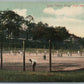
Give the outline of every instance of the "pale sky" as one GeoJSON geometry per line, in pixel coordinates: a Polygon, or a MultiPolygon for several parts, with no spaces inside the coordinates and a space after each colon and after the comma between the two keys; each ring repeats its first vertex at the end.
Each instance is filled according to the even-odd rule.
{"type": "Polygon", "coordinates": [[[37,22],[42,21],[43,23],[47,23],[51,26],[65,26],[69,32],[74,34],[78,36],[84,37],[84,4],[83,0],[74,0],[74,2],[70,0],[68,0],[68,2],[65,1],[67,0],[60,0],[60,2],[55,0],[49,0],[51,1],[45,0],[41,1],[43,0],[37,1],[39,0],[34,0],[30,1],[26,0],[22,1],[24,0],[4,0],[2,1],[0,0],[0,10],[5,10],[9,9],[14,11],[20,15],[26,17],[24,16],[31,15],[34,17],[36,23],[37,22]]]}

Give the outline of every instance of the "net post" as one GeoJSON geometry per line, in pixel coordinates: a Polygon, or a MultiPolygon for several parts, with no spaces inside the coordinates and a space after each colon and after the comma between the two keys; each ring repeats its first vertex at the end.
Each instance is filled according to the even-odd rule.
{"type": "Polygon", "coordinates": [[[3,52],[2,54],[3,48],[3,44],[1,40],[1,69],[3,69],[3,52]]]}
{"type": "Polygon", "coordinates": [[[49,40],[49,70],[51,73],[51,66],[52,68],[51,63],[51,40],[49,40]]]}
{"type": "Polygon", "coordinates": [[[25,40],[23,40],[23,71],[25,71],[25,40]]]}

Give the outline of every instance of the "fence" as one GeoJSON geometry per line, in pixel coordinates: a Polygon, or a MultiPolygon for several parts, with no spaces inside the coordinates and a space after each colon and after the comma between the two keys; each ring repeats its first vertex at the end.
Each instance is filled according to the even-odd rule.
{"type": "Polygon", "coordinates": [[[0,55],[1,53],[0,58],[0,69],[10,70],[27,71],[32,71],[33,69],[31,62],[30,63],[29,59],[33,59],[37,62],[36,63],[35,71],[59,71],[72,70],[77,69],[84,68],[84,56],[83,49],[79,50],[75,50],[67,49],[62,48],[62,45],[59,49],[57,48],[56,50],[56,46],[55,43],[50,42],[52,41],[47,42],[37,41],[39,40],[35,41],[21,40],[16,39],[18,40],[13,39],[9,40],[8,41],[7,39],[2,42],[0,42],[1,46],[0,44],[0,52],[1,50],[0,55]]]}
{"type": "MultiPolygon", "coordinates": [[[[41,43],[37,41],[33,42],[35,44],[29,45],[29,43],[32,44],[27,40],[19,40],[9,39],[11,40],[6,40],[2,42],[1,41],[0,52],[1,50],[0,54],[1,52],[0,59],[0,67],[1,65],[0,69],[13,70],[17,70],[26,71],[24,70],[28,71],[32,71],[32,65],[29,60],[29,59],[33,59],[36,60],[36,71],[46,71],[46,68],[48,72],[49,70],[49,58],[47,58],[47,63],[45,63],[44,57],[44,53],[47,53],[48,56],[48,54],[47,51],[49,50],[45,49],[43,49],[45,46],[42,46],[43,42],[40,47],[37,45],[41,45],[40,44],[41,43]],[[40,49],[41,46],[42,49],[40,49]],[[44,67],[44,69],[41,68],[44,67]],[[40,43],[38,44],[36,43],[40,43]],[[48,50],[46,51],[44,50],[48,50]]],[[[49,46],[49,43],[48,44],[49,46]]]]}

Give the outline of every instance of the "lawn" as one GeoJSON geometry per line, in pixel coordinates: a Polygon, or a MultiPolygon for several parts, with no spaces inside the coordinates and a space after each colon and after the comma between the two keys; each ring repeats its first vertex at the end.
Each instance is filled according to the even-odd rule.
{"type": "Polygon", "coordinates": [[[84,70],[74,71],[70,71],[68,72],[69,71],[65,72],[32,72],[24,71],[26,72],[20,71],[14,71],[0,70],[0,82],[84,82],[84,70]]]}

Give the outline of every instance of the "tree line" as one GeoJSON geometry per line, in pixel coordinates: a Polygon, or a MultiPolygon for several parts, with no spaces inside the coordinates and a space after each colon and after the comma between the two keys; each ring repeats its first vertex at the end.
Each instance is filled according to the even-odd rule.
{"type": "Polygon", "coordinates": [[[29,15],[26,17],[25,18],[17,14],[13,11],[9,10],[5,10],[7,11],[0,11],[0,32],[2,32],[8,35],[8,38],[15,37],[13,38],[17,37],[16,38],[19,36],[20,32],[23,33],[21,32],[26,32],[23,34],[26,34],[26,39],[28,39],[28,37],[33,37],[34,40],[46,40],[46,41],[51,39],[53,41],[62,41],[68,38],[70,34],[69,33],[67,29],[65,28],[67,27],[63,27],[59,26],[58,27],[48,26],[48,25],[46,22],[45,24],[41,22],[38,22],[37,25],[34,21],[33,23],[34,18],[30,15],[29,15]]]}
{"type": "MultiPolygon", "coordinates": [[[[30,38],[32,38],[32,40],[47,41],[51,40],[53,42],[59,42],[57,43],[61,42],[65,42],[63,41],[69,38],[71,34],[69,32],[66,28],[67,27],[57,26],[56,27],[50,26],[46,23],[41,22],[41,21],[37,23],[34,22],[34,20],[33,16],[29,15],[25,17],[19,15],[13,11],[11,10],[6,10],[4,11],[0,11],[0,40],[1,42],[3,38],[11,39],[12,38],[16,39],[21,38],[25,38],[27,40],[30,38]]],[[[80,41],[83,46],[83,43],[84,39],[83,39],[80,41]]]]}

